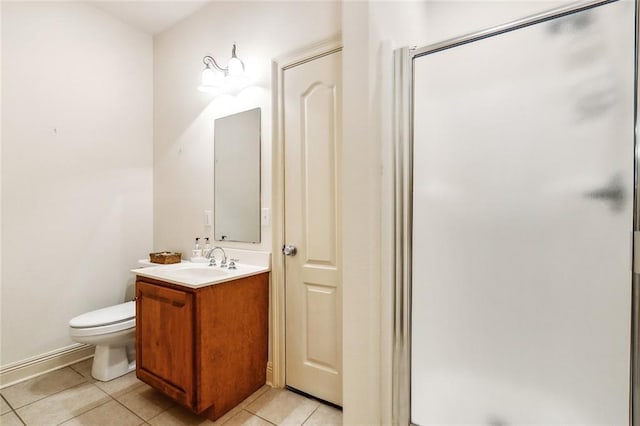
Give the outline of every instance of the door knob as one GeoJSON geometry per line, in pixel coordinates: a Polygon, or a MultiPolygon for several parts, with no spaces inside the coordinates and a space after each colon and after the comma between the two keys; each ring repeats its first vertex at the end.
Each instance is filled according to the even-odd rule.
{"type": "Polygon", "coordinates": [[[284,245],[282,248],[282,253],[287,256],[295,256],[297,252],[297,248],[295,246],[291,245],[284,245]]]}

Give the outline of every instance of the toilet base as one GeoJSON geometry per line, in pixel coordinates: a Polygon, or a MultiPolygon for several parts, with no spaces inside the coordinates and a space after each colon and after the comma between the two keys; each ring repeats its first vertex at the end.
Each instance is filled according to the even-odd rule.
{"type": "Polygon", "coordinates": [[[118,346],[96,345],[91,374],[94,379],[101,381],[109,381],[135,370],[136,367],[135,356],[130,360],[132,350],[126,346],[118,346]]]}

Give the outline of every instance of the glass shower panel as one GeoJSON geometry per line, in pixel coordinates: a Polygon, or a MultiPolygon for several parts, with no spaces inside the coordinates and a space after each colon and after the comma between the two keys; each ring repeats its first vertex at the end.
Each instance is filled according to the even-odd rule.
{"type": "Polygon", "coordinates": [[[411,350],[411,422],[420,425],[480,424],[493,425],[532,424],[629,425],[631,253],[634,151],[634,3],[623,0],[414,59],[414,127],[411,350]]]}

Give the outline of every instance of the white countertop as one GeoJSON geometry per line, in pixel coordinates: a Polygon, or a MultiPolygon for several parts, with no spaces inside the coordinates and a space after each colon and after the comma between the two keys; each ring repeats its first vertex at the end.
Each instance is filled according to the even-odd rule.
{"type": "Polygon", "coordinates": [[[222,283],[270,271],[270,267],[266,266],[239,264],[236,265],[237,269],[222,268],[218,266],[208,266],[208,263],[199,263],[183,262],[180,263],[141,268],[130,270],[134,273],[139,276],[151,278],[178,285],[193,288],[199,288],[222,283]]]}
{"type": "Polygon", "coordinates": [[[271,259],[271,253],[258,251],[224,248],[228,259],[238,259],[236,265],[237,269],[222,268],[218,266],[210,266],[206,263],[184,261],[173,264],[153,264],[146,260],[140,260],[138,264],[146,266],[131,270],[134,274],[191,288],[199,288],[222,283],[270,271],[271,259]]]}

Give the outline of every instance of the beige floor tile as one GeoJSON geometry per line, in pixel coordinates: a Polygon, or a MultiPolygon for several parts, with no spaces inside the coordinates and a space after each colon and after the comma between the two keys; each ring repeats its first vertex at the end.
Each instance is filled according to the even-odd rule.
{"type": "Polygon", "coordinates": [[[93,362],[93,357],[84,360],[70,366],[71,368],[80,374],[84,377],[88,379],[93,379],[91,375],[91,371],[93,362]]]}
{"type": "Polygon", "coordinates": [[[196,415],[187,409],[176,404],[175,406],[153,418],[147,421],[150,425],[157,426],[214,426],[213,422],[204,417],[196,415]]]}
{"type": "Polygon", "coordinates": [[[273,388],[272,387],[268,385],[263,385],[263,386],[239,404],[238,407],[243,408],[244,408],[249,405],[269,390],[273,388]]]}
{"type": "Polygon", "coordinates": [[[142,386],[137,387],[132,391],[115,398],[137,415],[145,420],[151,419],[175,404],[169,399],[169,398],[144,383],[142,386]]]}
{"type": "Polygon", "coordinates": [[[2,415],[12,410],[10,406],[4,399],[5,398],[0,397],[0,415],[2,415]]]}
{"type": "Polygon", "coordinates": [[[247,406],[245,409],[256,415],[273,423],[279,425],[301,425],[316,409],[320,404],[317,402],[283,389],[270,389],[262,395],[255,401],[247,406]]]}
{"type": "Polygon", "coordinates": [[[149,420],[149,423],[153,425],[165,425],[169,426],[180,425],[199,425],[220,426],[224,424],[239,413],[243,408],[254,401],[272,387],[265,385],[259,389],[243,401],[237,406],[215,421],[211,421],[202,416],[198,416],[187,409],[178,405],[168,410],[149,420]]]}
{"type": "Polygon", "coordinates": [[[144,420],[140,418],[116,401],[112,401],[99,406],[62,424],[66,426],[136,426],[144,424],[144,420]]]}
{"type": "Polygon", "coordinates": [[[244,410],[239,410],[241,411],[224,424],[224,425],[229,426],[271,426],[273,424],[244,410]]]}
{"type": "Polygon", "coordinates": [[[220,426],[227,423],[230,419],[237,415],[242,409],[241,405],[238,405],[226,413],[215,421],[214,421],[212,426],[220,426]]]}
{"type": "Polygon", "coordinates": [[[89,383],[85,383],[69,389],[68,389],[38,401],[16,410],[17,413],[27,425],[42,425],[57,424],[70,419],[79,415],[109,401],[110,397],[94,385],[89,383]]]}
{"type": "Polygon", "coordinates": [[[16,415],[16,414],[11,411],[7,413],[0,416],[0,425],[5,426],[23,426],[23,424],[20,420],[16,415]]]}
{"type": "Polygon", "coordinates": [[[135,371],[107,382],[95,381],[94,384],[107,393],[115,398],[131,391],[138,387],[143,386],[143,382],[137,379],[135,371]]]}
{"type": "Polygon", "coordinates": [[[270,389],[272,388],[266,384],[259,389],[248,397],[235,407],[216,420],[213,424],[213,426],[219,426],[224,424],[239,413],[242,409],[246,407],[270,389]]]}
{"type": "Polygon", "coordinates": [[[14,385],[2,390],[0,393],[15,410],[19,408],[53,394],[70,388],[86,381],[87,380],[71,368],[67,367],[43,375],[27,381],[14,385]]]}
{"type": "Polygon", "coordinates": [[[304,426],[342,426],[342,411],[332,407],[322,404],[318,408],[309,418],[304,424],[304,426]]]}

